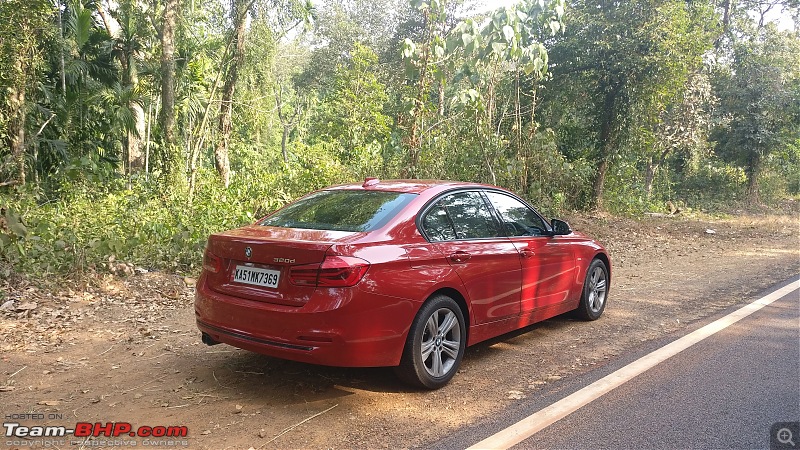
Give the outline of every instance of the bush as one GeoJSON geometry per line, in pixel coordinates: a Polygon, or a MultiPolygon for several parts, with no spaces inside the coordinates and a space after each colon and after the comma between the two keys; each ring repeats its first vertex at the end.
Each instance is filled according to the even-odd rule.
{"type": "Polygon", "coordinates": [[[110,269],[124,262],[147,268],[184,272],[196,271],[201,263],[202,254],[208,235],[247,224],[303,194],[332,184],[353,180],[347,170],[321,148],[299,145],[294,148],[289,162],[264,161],[264,156],[252,150],[244,154],[234,171],[231,184],[227,189],[221,185],[215,171],[203,170],[198,171],[194,198],[190,199],[185,195],[167,195],[160,184],[140,177],[129,182],[106,173],[103,182],[98,182],[95,172],[71,167],[62,176],[49,197],[41,190],[19,190],[0,195],[0,262],[4,263],[0,276],[8,277],[12,270],[40,275],[110,269]],[[283,166],[281,171],[267,170],[273,164],[283,166]]]}
{"type": "Polygon", "coordinates": [[[740,168],[725,164],[717,159],[713,158],[688,173],[676,183],[676,193],[677,197],[696,209],[700,209],[711,212],[724,211],[744,199],[744,189],[746,178],[744,171],[740,168]]]}

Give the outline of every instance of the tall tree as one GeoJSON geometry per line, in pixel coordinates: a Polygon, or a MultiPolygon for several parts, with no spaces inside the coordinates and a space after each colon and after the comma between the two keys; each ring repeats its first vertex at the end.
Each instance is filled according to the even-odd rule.
{"type": "Polygon", "coordinates": [[[379,82],[375,73],[377,64],[377,55],[369,48],[357,42],[350,51],[351,60],[338,66],[333,82],[332,90],[319,104],[311,120],[310,131],[310,142],[326,142],[333,143],[342,163],[353,167],[359,175],[366,175],[377,170],[381,154],[380,150],[389,138],[391,119],[382,112],[387,99],[385,86],[379,82]]]}
{"type": "Polygon", "coordinates": [[[653,185],[658,171],[670,155],[680,152],[692,159],[702,151],[708,149],[707,140],[712,121],[712,110],[717,101],[713,93],[708,74],[704,72],[694,72],[690,76],[681,92],[677,96],[657,117],[654,134],[655,140],[653,144],[651,153],[647,158],[647,163],[645,175],[645,190],[647,198],[652,197],[653,185]]]}
{"type": "Polygon", "coordinates": [[[230,141],[233,125],[232,115],[235,92],[240,70],[244,61],[247,18],[249,14],[253,13],[255,19],[274,20],[276,25],[285,28],[276,33],[279,37],[284,35],[301,23],[307,22],[310,18],[311,3],[291,0],[285,4],[266,2],[262,4],[256,4],[256,0],[230,0],[230,15],[231,29],[229,30],[228,47],[232,49],[232,56],[225,72],[225,79],[220,106],[218,121],[218,140],[214,154],[215,166],[226,188],[230,182],[230,161],[229,157],[230,141]],[[257,11],[251,11],[255,4],[257,11]],[[285,24],[287,18],[291,25],[285,24]],[[270,12],[276,17],[270,18],[270,12]]]}
{"type": "Polygon", "coordinates": [[[412,0],[412,4],[423,16],[423,25],[419,43],[415,43],[408,38],[404,40],[403,55],[408,62],[407,67],[414,77],[414,92],[408,103],[410,107],[402,125],[406,129],[407,165],[403,176],[412,177],[418,176],[419,169],[420,150],[422,143],[422,135],[428,110],[431,109],[430,97],[436,76],[442,74],[441,67],[444,63],[445,47],[445,37],[447,33],[447,15],[446,0],[412,0]]]}
{"type": "Polygon", "coordinates": [[[181,169],[182,165],[181,148],[176,142],[175,131],[175,74],[176,70],[175,61],[175,37],[178,17],[180,10],[180,0],[166,0],[163,13],[160,34],[162,50],[161,59],[161,102],[160,123],[162,135],[162,155],[166,180],[170,187],[178,188],[182,185],[185,178],[181,169]]]}
{"type": "Polygon", "coordinates": [[[31,103],[29,94],[36,88],[42,69],[44,56],[40,42],[50,27],[50,18],[54,12],[48,0],[7,0],[0,3],[0,51],[0,118],[0,135],[4,136],[13,161],[12,180],[2,181],[2,184],[26,184],[26,130],[31,103]]]}
{"type": "Polygon", "coordinates": [[[720,103],[721,123],[712,135],[718,153],[726,159],[744,167],[747,178],[747,192],[749,201],[757,204],[760,200],[758,182],[768,156],[783,150],[797,141],[797,137],[800,133],[800,37],[795,33],[778,31],[774,25],[768,25],[747,36],[743,36],[734,45],[732,63],[727,73],[723,73],[717,81],[720,103]]]}
{"type": "Polygon", "coordinates": [[[699,8],[704,8],[702,2],[691,5],[682,0],[640,0],[629,2],[597,2],[582,0],[575,2],[567,17],[565,38],[558,40],[551,54],[552,71],[556,82],[565,81],[561,86],[573,92],[561,92],[569,99],[591,99],[591,116],[594,128],[597,167],[592,189],[593,205],[601,210],[606,179],[611,161],[622,150],[626,132],[644,124],[631,114],[633,106],[645,102],[650,106],[638,110],[659,113],[684,85],[690,70],[701,62],[701,57],[710,44],[710,34],[693,19],[707,19],[707,14],[697,14],[699,8]]]}
{"type": "Polygon", "coordinates": [[[145,136],[145,116],[143,104],[143,100],[139,95],[139,62],[142,58],[146,40],[149,38],[149,29],[144,23],[135,0],[124,0],[111,5],[108,12],[102,3],[98,3],[98,11],[102,18],[105,27],[113,42],[113,53],[119,63],[121,72],[120,81],[122,90],[130,100],[125,106],[132,114],[136,125],[127,131],[123,139],[126,170],[130,173],[144,168],[144,155],[142,149],[142,140],[145,136]]]}
{"type": "Polygon", "coordinates": [[[288,141],[291,133],[300,122],[304,111],[306,107],[306,101],[295,92],[288,83],[277,81],[274,86],[275,106],[282,130],[281,137],[281,152],[284,163],[288,162],[288,141]]]}
{"type": "Polygon", "coordinates": [[[245,27],[249,8],[253,5],[254,0],[230,0],[230,13],[232,24],[230,40],[233,50],[233,54],[227,69],[220,105],[218,128],[219,139],[215,149],[214,156],[215,166],[225,187],[229,186],[230,180],[229,144],[232,127],[232,111],[234,94],[238,77],[239,69],[243,62],[245,43],[245,27]]]}

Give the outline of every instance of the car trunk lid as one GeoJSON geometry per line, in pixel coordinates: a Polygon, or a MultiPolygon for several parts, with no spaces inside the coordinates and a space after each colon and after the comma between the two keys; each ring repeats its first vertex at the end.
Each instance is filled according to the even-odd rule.
{"type": "Polygon", "coordinates": [[[322,263],[328,250],[335,244],[350,241],[364,233],[271,227],[267,226],[252,225],[222,233],[211,235],[208,242],[206,253],[217,259],[215,271],[207,270],[208,285],[212,290],[225,294],[247,299],[292,306],[301,306],[306,304],[316,287],[292,284],[289,271],[294,266],[305,266],[322,263]]]}

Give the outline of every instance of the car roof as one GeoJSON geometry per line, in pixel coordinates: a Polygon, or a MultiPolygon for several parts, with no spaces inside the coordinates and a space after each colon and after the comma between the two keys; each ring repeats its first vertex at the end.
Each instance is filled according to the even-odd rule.
{"type": "Polygon", "coordinates": [[[483,188],[490,187],[494,188],[494,186],[477,183],[442,180],[428,180],[406,179],[382,180],[373,179],[368,185],[366,181],[363,183],[355,183],[332,186],[323,190],[360,190],[383,191],[410,193],[418,194],[433,189],[439,191],[462,187],[478,187],[483,188]]]}

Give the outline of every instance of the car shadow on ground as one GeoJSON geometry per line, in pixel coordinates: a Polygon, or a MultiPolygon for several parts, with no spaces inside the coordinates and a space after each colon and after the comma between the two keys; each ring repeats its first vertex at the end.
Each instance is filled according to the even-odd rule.
{"type": "Polygon", "coordinates": [[[482,358],[487,354],[487,350],[492,350],[499,344],[516,345],[527,344],[531,340],[535,340],[540,333],[544,333],[548,330],[559,330],[582,322],[573,317],[572,312],[569,312],[507,333],[481,342],[466,349],[465,357],[476,358],[482,358]]]}
{"type": "MultiPolygon", "coordinates": [[[[413,394],[427,391],[406,385],[396,377],[392,368],[348,368],[321,366],[279,359],[226,346],[212,347],[223,351],[200,366],[196,366],[197,374],[209,387],[246,392],[247,397],[286,405],[336,399],[352,395],[359,391],[393,394],[413,394]]],[[[556,331],[573,325],[577,322],[568,313],[488,340],[467,348],[462,363],[462,367],[480,367],[490,363],[489,359],[515,346],[535,345],[536,339],[544,333],[556,331]]]]}

